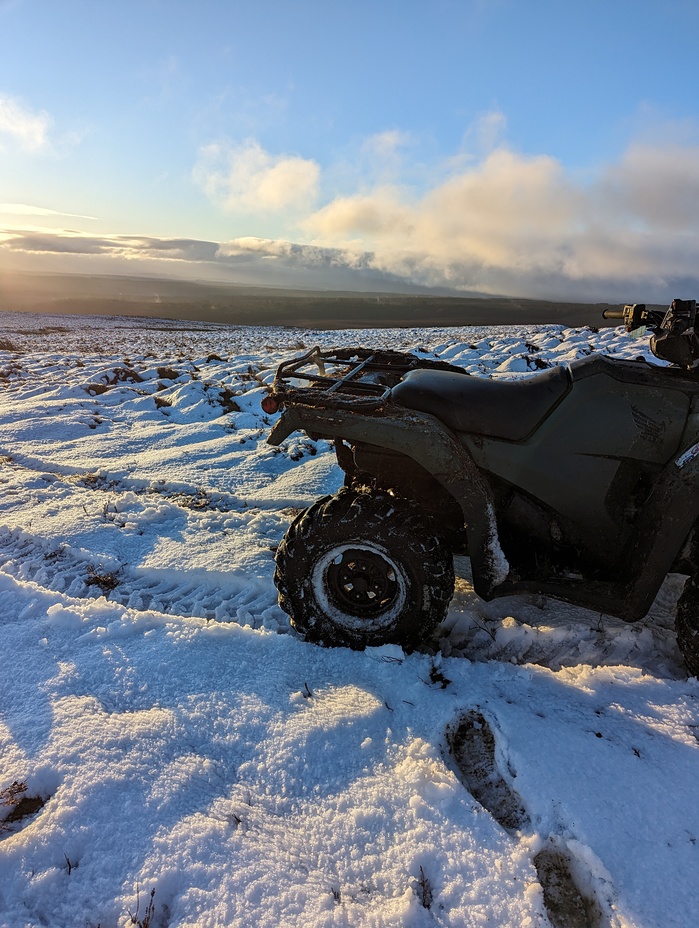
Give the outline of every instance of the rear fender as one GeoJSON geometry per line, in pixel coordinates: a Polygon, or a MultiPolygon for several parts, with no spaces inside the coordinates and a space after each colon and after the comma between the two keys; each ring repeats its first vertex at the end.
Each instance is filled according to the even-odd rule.
{"type": "Polygon", "coordinates": [[[483,599],[491,599],[496,586],[504,580],[509,569],[499,543],[491,490],[468,452],[439,420],[430,414],[401,409],[379,415],[363,414],[346,410],[334,410],[287,406],[281,418],[274,427],[268,439],[269,444],[278,445],[295,430],[302,430],[321,438],[361,442],[390,450],[410,457],[431,474],[454,498],[461,508],[467,533],[469,555],[471,559],[475,592],[483,599]]]}

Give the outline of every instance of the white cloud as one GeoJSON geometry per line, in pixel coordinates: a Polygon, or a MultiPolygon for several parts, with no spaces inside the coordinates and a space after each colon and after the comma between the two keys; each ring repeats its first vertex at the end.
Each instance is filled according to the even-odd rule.
{"type": "Polygon", "coordinates": [[[80,214],[68,213],[46,208],[24,204],[10,203],[0,203],[0,215],[9,216],[32,216],[63,217],[95,220],[97,217],[87,216],[80,214]]]}
{"type": "Polygon", "coordinates": [[[44,111],[36,112],[32,111],[15,98],[0,94],[0,136],[8,137],[26,151],[35,152],[45,147],[48,143],[48,133],[52,123],[52,117],[44,111]]]}
{"type": "Polygon", "coordinates": [[[403,240],[407,244],[415,231],[416,213],[411,206],[402,202],[400,192],[394,188],[382,186],[368,193],[337,198],[304,220],[303,227],[316,239],[330,243],[355,244],[362,242],[368,247],[380,245],[381,241],[403,240]]]}
{"type": "Polygon", "coordinates": [[[316,243],[342,245],[363,243],[364,248],[373,251],[387,270],[394,262],[403,266],[407,262],[430,269],[430,278],[443,266],[449,279],[459,263],[509,266],[524,260],[540,262],[558,253],[561,233],[575,224],[575,192],[566,185],[562,169],[554,159],[546,157],[525,158],[505,149],[497,149],[482,162],[447,179],[413,202],[402,197],[399,189],[383,186],[366,194],[337,198],[307,218],[303,226],[316,243]]]}
{"type": "Polygon", "coordinates": [[[600,189],[605,205],[605,214],[612,213],[621,217],[625,215],[633,222],[642,222],[648,230],[696,230],[699,224],[699,146],[690,144],[682,145],[673,144],[661,146],[644,143],[632,144],[618,165],[612,167],[601,180],[600,189]]]}
{"type": "Polygon", "coordinates": [[[411,144],[412,138],[408,133],[394,129],[375,134],[365,139],[362,148],[364,152],[383,161],[395,159],[401,150],[411,144]]]}
{"type": "Polygon", "coordinates": [[[492,110],[478,116],[467,129],[463,136],[462,148],[465,153],[475,150],[480,155],[486,154],[503,144],[506,136],[507,122],[506,116],[500,110],[492,110]]]}
{"type": "Polygon", "coordinates": [[[199,162],[194,170],[194,178],[214,203],[231,212],[252,213],[271,213],[303,211],[311,209],[315,202],[320,171],[316,162],[293,155],[273,155],[266,151],[255,141],[249,140],[240,146],[230,147],[214,144],[201,149],[199,162]]]}
{"type": "Polygon", "coordinates": [[[360,148],[359,155],[359,167],[366,177],[374,178],[381,183],[397,183],[405,169],[406,163],[406,152],[414,143],[412,136],[407,133],[397,130],[390,130],[369,136],[365,139],[360,148]]]}
{"type": "Polygon", "coordinates": [[[492,111],[481,116],[477,122],[477,136],[481,149],[486,150],[494,149],[504,138],[507,126],[507,120],[504,114],[499,111],[492,111]]]}

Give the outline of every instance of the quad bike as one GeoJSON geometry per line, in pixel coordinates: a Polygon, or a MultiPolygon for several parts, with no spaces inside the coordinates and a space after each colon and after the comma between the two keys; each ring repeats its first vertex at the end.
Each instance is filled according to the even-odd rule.
{"type": "Polygon", "coordinates": [[[295,519],[277,550],[275,579],[280,605],[307,640],[356,648],[395,642],[412,649],[426,639],[444,618],[454,589],[453,554],[470,556],[475,592],[485,600],[520,593],[544,594],[632,622],[644,618],[669,571],[689,575],[677,609],[677,639],[690,673],[699,676],[699,337],[695,332],[696,300],[674,300],[667,313],[638,304],[604,314],[622,320],[633,335],[652,330],[651,351],[667,365],[595,355],[512,381],[476,377],[446,363],[395,351],[357,349],[310,352],[281,364],[263,406],[267,412],[284,409],[267,440],[277,446],[296,429],[333,442],[346,484],[337,494],[320,499],[295,519]]]}

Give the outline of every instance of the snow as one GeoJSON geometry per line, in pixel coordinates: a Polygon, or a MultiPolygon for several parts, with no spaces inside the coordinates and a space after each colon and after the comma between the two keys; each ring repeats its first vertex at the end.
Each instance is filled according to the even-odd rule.
{"type": "Polygon", "coordinates": [[[407,656],[395,646],[357,652],[322,649],[296,637],[276,602],[272,553],[295,513],[342,482],[330,445],[295,433],[276,449],[264,442],[274,420],[258,405],[279,361],[315,344],[418,348],[480,375],[511,377],[597,351],[633,358],[643,349],[619,329],[579,330],[550,326],[317,332],[117,318],[85,318],[5,313],[0,318],[0,362],[0,642],[0,791],[26,781],[26,795],[45,799],[42,810],[0,830],[0,925],[111,928],[142,922],[154,888],[152,928],[322,926],[548,926],[534,857],[546,845],[565,852],[580,888],[595,900],[604,926],[682,928],[699,924],[699,804],[699,684],[685,678],[672,627],[683,578],[669,576],[647,618],[635,626],[541,597],[513,597],[485,603],[473,594],[467,559],[457,558],[457,588],[446,621],[423,652],[407,656]],[[519,795],[529,816],[526,827],[509,832],[467,792],[447,751],[446,729],[466,711],[479,711],[495,735],[497,771],[519,795]]]}

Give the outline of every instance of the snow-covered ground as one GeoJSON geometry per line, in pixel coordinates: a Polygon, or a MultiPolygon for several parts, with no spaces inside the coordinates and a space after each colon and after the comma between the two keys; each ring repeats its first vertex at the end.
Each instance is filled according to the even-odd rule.
{"type": "Polygon", "coordinates": [[[546,926],[541,850],[559,853],[589,903],[585,924],[631,928],[686,928],[699,924],[699,684],[685,678],[672,627],[682,578],[668,577],[648,619],[635,626],[539,597],[517,597],[486,604],[474,596],[465,559],[457,562],[457,590],[444,625],[425,651],[407,656],[396,646],[359,652],[323,649],[297,639],[277,605],[272,578],[274,549],[295,513],[342,480],[329,445],[294,434],[276,450],[265,442],[272,421],[258,405],[279,361],[313,344],[421,348],[481,375],[516,374],[597,351],[633,357],[643,349],[617,329],[575,330],[558,327],[377,330],[345,332],[241,328],[169,321],[22,315],[0,314],[0,794],[0,818],[37,796],[44,807],[0,826],[0,926],[65,928],[347,926],[546,926]],[[466,718],[472,750],[480,748],[484,809],[448,751],[449,735],[466,718]],[[506,826],[488,789],[519,801],[518,819],[506,826]]]}

